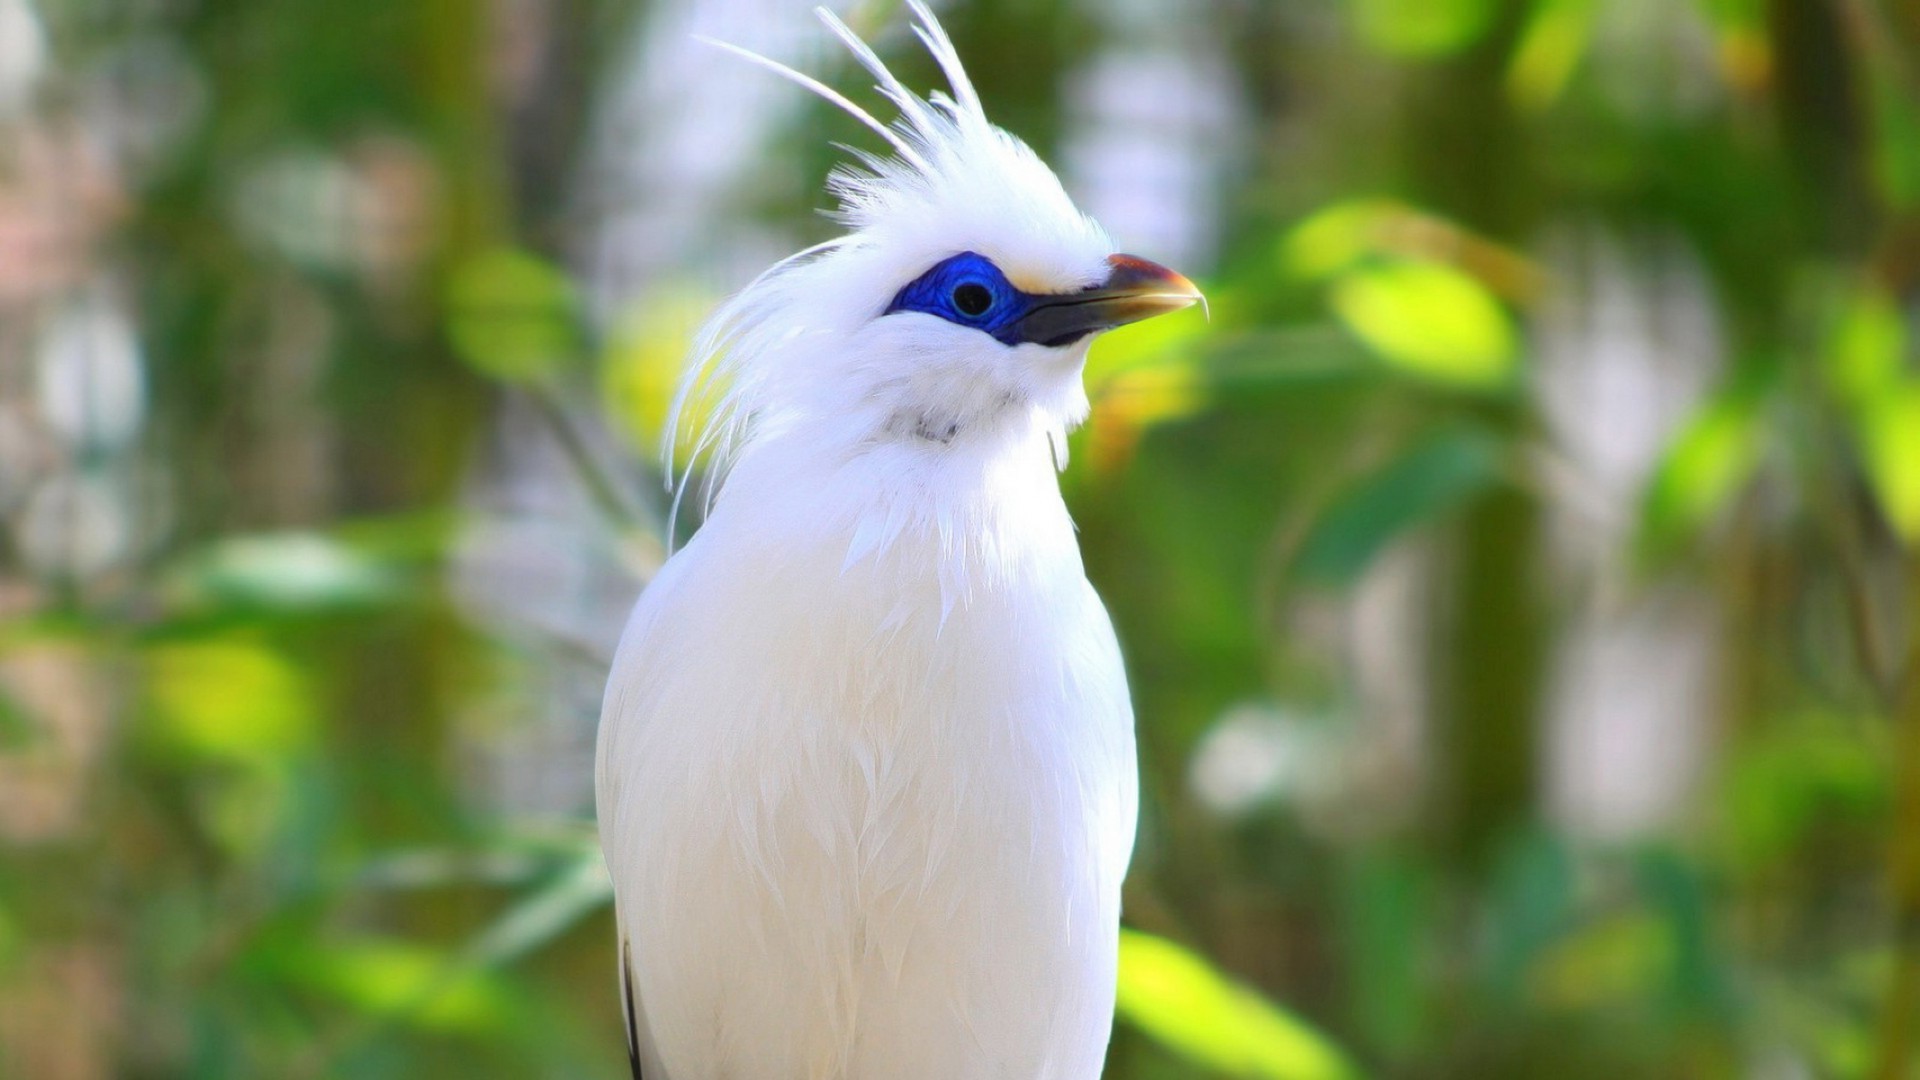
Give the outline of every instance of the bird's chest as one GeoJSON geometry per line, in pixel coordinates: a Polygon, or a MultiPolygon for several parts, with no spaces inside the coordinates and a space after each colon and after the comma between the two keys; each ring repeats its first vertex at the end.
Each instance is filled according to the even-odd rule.
{"type": "Polygon", "coordinates": [[[1046,631],[1070,613],[1044,610],[1029,593],[976,589],[956,600],[954,584],[882,565],[843,572],[786,615],[784,627],[769,627],[766,649],[742,653],[743,725],[709,763],[739,809],[732,842],[775,890],[817,891],[868,913],[883,902],[907,903],[936,890],[963,888],[982,851],[1029,850],[1038,836],[1062,826],[1059,781],[1075,767],[1067,755],[1084,721],[1061,636],[1046,631]]]}

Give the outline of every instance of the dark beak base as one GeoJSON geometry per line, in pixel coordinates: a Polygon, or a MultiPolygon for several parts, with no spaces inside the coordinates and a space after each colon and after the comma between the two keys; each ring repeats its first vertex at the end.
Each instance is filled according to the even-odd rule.
{"type": "Polygon", "coordinates": [[[1203,302],[1202,294],[1189,279],[1161,265],[1131,255],[1117,254],[1109,257],[1110,274],[1104,283],[1077,293],[1049,297],[1034,306],[1015,326],[1017,340],[1055,347],[1066,345],[1087,336],[1203,302]]]}

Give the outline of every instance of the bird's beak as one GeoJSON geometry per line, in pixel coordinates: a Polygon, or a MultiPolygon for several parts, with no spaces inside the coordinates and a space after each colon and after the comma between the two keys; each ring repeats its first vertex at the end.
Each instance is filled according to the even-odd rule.
{"type": "Polygon", "coordinates": [[[1079,292],[1041,298],[1016,324],[1018,340],[1050,346],[1066,345],[1082,337],[1205,302],[1198,288],[1184,276],[1158,264],[1131,255],[1117,254],[1108,257],[1109,275],[1103,283],[1079,292]]]}

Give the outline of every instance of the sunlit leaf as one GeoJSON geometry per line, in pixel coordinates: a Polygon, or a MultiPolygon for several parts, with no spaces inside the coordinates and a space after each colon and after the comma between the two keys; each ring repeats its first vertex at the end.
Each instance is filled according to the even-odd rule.
{"type": "Polygon", "coordinates": [[[1699,411],[1670,447],[1650,483],[1644,526],[1652,540],[1661,541],[1698,529],[1716,517],[1745,487],[1760,462],[1759,400],[1748,392],[1725,394],[1699,411]]]}
{"type": "Polygon", "coordinates": [[[1331,293],[1331,305],[1347,326],[1385,361],[1410,373],[1463,388],[1486,389],[1509,383],[1517,364],[1515,333],[1508,315],[1486,287],[1471,276],[1440,262],[1401,261],[1353,268],[1334,282],[1331,293]]]}
{"type": "Polygon", "coordinates": [[[1864,406],[1859,425],[1859,435],[1871,485],[1887,521],[1908,543],[1920,543],[1920,380],[1909,379],[1880,395],[1864,406]]]}
{"type": "Polygon", "coordinates": [[[1147,320],[1100,337],[1091,348],[1084,375],[1090,392],[1097,395],[1107,380],[1128,372],[1147,368],[1190,367],[1197,361],[1203,340],[1212,332],[1212,325],[1197,308],[1170,316],[1147,320]]]}
{"type": "Polygon", "coordinates": [[[1713,25],[1722,73],[1730,84],[1745,91],[1756,91],[1764,88],[1771,75],[1773,65],[1772,48],[1769,40],[1765,0],[1706,0],[1701,6],[1713,25]]]}
{"type": "Polygon", "coordinates": [[[1827,352],[1827,376],[1840,400],[1851,406],[1871,400],[1897,382],[1902,371],[1906,337],[1904,322],[1896,303],[1883,289],[1865,288],[1851,295],[1837,317],[1827,352]]]}
{"type": "Polygon", "coordinates": [[[1342,1052],[1321,1033],[1247,987],[1223,975],[1201,957],[1165,939],[1131,930],[1122,930],[1117,1007],[1120,1017],[1196,1064],[1245,1080],[1331,1080],[1358,1075],[1342,1052]]]}
{"type": "Polygon", "coordinates": [[[377,938],[358,938],[337,942],[303,941],[275,951],[268,959],[274,971],[286,981],[355,1009],[391,1021],[438,1031],[485,1037],[513,1020],[513,995],[495,973],[459,963],[449,954],[422,944],[377,938]]]}
{"type": "Polygon", "coordinates": [[[1293,227],[1286,236],[1280,249],[1282,265],[1295,276],[1311,280],[1323,279],[1348,269],[1367,257],[1383,250],[1385,237],[1394,222],[1409,217],[1413,212],[1401,203],[1385,199],[1357,199],[1334,203],[1319,210],[1293,227]]]}
{"type": "Polygon", "coordinates": [[[1920,381],[1906,373],[1906,357],[1909,341],[1903,315],[1894,298],[1881,288],[1868,285],[1849,295],[1834,321],[1825,356],[1826,378],[1850,425],[1870,487],[1890,526],[1908,541],[1920,540],[1920,381]]]}
{"type": "Polygon", "coordinates": [[[1415,527],[1438,518],[1501,480],[1501,448],[1493,438],[1471,430],[1446,431],[1413,445],[1381,469],[1358,480],[1332,502],[1309,529],[1292,562],[1293,575],[1303,583],[1338,588],[1351,586],[1393,540],[1415,527]]]}
{"type": "Polygon", "coordinates": [[[574,357],[580,347],[576,296],[569,280],[558,268],[526,252],[501,248],[474,257],[452,270],[448,288],[448,334],[456,353],[482,373],[505,380],[523,380],[548,374],[574,357]]]}
{"type": "Polygon", "coordinates": [[[1488,28],[1497,9],[1494,0],[1351,0],[1357,28],[1363,40],[1374,49],[1390,55],[1412,57],[1436,57],[1456,52],[1477,42],[1488,28]]]}
{"type": "Polygon", "coordinates": [[[151,648],[147,655],[148,694],[153,709],[153,735],[163,746],[192,756],[227,761],[256,762],[281,758],[308,746],[316,733],[310,688],[302,674],[284,655],[268,646],[241,638],[164,643],[151,648]]]}
{"type": "Polygon", "coordinates": [[[1587,48],[1591,37],[1595,11],[1595,0],[1541,0],[1535,5],[1507,69],[1507,92],[1519,107],[1532,111],[1542,110],[1559,98],[1587,48]]]}
{"type": "MultiPolygon", "coordinates": [[[[703,292],[669,284],[655,289],[617,320],[600,361],[601,396],[614,427],[636,448],[648,454],[656,451],[666,427],[668,414],[696,332],[715,304],[712,297],[703,292]]],[[[701,411],[714,403],[704,398],[687,402],[690,414],[681,418],[676,458],[690,454],[707,418],[701,411]]]]}
{"type": "Polygon", "coordinates": [[[244,856],[257,851],[275,835],[291,799],[296,766],[311,756],[318,738],[311,686],[303,672],[277,650],[253,641],[235,638],[170,642],[151,647],[147,654],[147,745],[167,760],[197,771],[190,798],[202,823],[232,854],[244,856]]]}

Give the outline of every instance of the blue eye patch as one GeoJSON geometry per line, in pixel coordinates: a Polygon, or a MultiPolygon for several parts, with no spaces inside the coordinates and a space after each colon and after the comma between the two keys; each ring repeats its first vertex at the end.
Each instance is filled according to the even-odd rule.
{"type": "Polygon", "coordinates": [[[915,312],[933,315],[958,325],[979,329],[1005,344],[1014,345],[1026,340],[1020,335],[1018,322],[1033,309],[1035,298],[1016,289],[988,258],[970,251],[949,257],[933,266],[897,294],[884,313],[915,312]]]}

